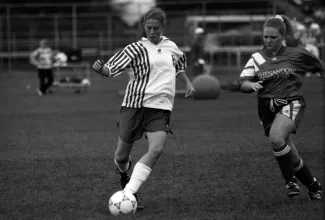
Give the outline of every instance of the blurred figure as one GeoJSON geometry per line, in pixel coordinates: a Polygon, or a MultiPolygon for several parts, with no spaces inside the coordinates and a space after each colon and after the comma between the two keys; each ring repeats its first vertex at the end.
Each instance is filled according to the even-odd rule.
{"type": "Polygon", "coordinates": [[[317,46],[321,41],[321,31],[320,26],[316,23],[315,23],[311,17],[306,17],[303,23],[304,27],[302,30],[301,41],[303,46],[316,57],[319,58],[319,50],[317,46]]]}
{"type": "Polygon", "coordinates": [[[204,73],[205,72],[206,64],[204,57],[205,57],[205,52],[204,48],[205,44],[205,32],[203,28],[199,27],[195,29],[194,34],[194,39],[191,45],[190,57],[191,62],[190,65],[192,65],[192,69],[193,75],[199,75],[204,73]]]}
{"type": "Polygon", "coordinates": [[[41,96],[45,94],[53,92],[50,89],[53,83],[54,79],[53,72],[54,54],[51,48],[48,46],[47,39],[41,39],[39,43],[39,47],[31,53],[30,58],[30,63],[36,66],[38,74],[39,82],[39,87],[37,90],[38,95],[41,96]]]}
{"type": "Polygon", "coordinates": [[[258,114],[265,133],[269,140],[275,157],[277,161],[286,185],[288,198],[300,195],[301,191],[297,179],[309,190],[308,195],[310,200],[321,200],[322,186],[312,174],[309,168],[300,156],[296,148],[292,134],[295,134],[303,118],[306,106],[303,94],[301,90],[302,83],[300,77],[307,72],[320,72],[324,78],[325,67],[323,62],[309,52],[302,48],[298,47],[287,47],[282,44],[288,35],[292,35],[294,31],[290,21],[286,16],[277,16],[266,21],[263,27],[263,38],[265,46],[260,51],[253,53],[240,76],[240,80],[241,84],[240,88],[242,92],[249,93],[257,91],[258,105],[258,114]]]}

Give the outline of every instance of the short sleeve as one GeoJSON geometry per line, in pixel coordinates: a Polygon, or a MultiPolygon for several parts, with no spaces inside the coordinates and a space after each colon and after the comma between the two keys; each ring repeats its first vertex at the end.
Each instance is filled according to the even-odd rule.
{"type": "Polygon", "coordinates": [[[185,54],[183,52],[180,58],[179,58],[175,67],[176,71],[176,75],[177,75],[181,72],[185,71],[187,67],[187,59],[185,54]]]}
{"type": "Polygon", "coordinates": [[[256,74],[256,70],[254,70],[258,67],[255,67],[254,61],[253,57],[251,57],[245,66],[240,75],[239,80],[240,84],[241,84],[245,81],[252,81],[252,82],[256,81],[256,77],[255,72],[256,74]]]}

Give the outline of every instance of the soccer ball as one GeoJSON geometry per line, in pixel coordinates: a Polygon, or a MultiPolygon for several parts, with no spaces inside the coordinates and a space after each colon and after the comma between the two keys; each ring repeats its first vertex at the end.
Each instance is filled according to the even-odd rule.
{"type": "Polygon", "coordinates": [[[113,194],[109,200],[109,202],[108,206],[110,211],[112,215],[117,216],[121,214],[132,214],[136,213],[137,207],[137,202],[135,197],[131,192],[125,191],[117,191],[117,192],[113,194]]]}

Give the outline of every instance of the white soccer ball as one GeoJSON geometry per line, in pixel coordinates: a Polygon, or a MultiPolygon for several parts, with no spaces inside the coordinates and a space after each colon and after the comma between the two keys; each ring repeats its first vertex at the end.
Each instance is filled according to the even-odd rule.
{"type": "Polygon", "coordinates": [[[117,192],[113,194],[109,200],[109,202],[108,206],[110,211],[112,215],[117,216],[121,214],[127,215],[128,214],[136,213],[137,207],[137,202],[135,197],[131,192],[125,191],[117,191],[117,192]]]}

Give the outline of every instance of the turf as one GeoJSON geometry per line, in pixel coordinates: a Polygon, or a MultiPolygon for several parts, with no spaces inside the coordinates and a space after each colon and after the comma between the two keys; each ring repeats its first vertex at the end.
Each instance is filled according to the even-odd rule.
{"type": "MultiPolygon", "coordinates": [[[[117,137],[116,123],[122,98],[116,94],[118,90],[125,89],[126,77],[106,80],[92,74],[92,86],[89,92],[78,94],[69,89],[63,89],[47,96],[37,97],[35,90],[37,83],[36,74],[32,71],[20,71],[11,73],[1,72],[0,77],[0,176],[0,219],[117,219],[110,215],[107,206],[109,197],[119,189],[118,177],[115,172],[113,158],[117,137]],[[28,83],[31,89],[25,88],[28,83]]],[[[303,194],[295,199],[288,199],[285,194],[285,187],[268,141],[264,136],[257,115],[255,94],[244,94],[237,92],[225,92],[216,100],[203,101],[181,98],[176,98],[171,123],[174,134],[169,136],[165,151],[149,179],[140,190],[140,198],[146,208],[131,219],[177,220],[189,219],[324,219],[324,200],[309,202],[306,189],[302,186],[303,194]]],[[[304,80],[304,91],[308,106],[304,120],[296,136],[298,150],[315,175],[324,183],[324,85],[316,76],[304,80]]],[[[146,140],[142,139],[133,146],[132,159],[136,162],[146,150],[146,140]]],[[[236,79],[236,73],[232,71],[221,72],[216,76],[223,82],[236,79]]]]}

